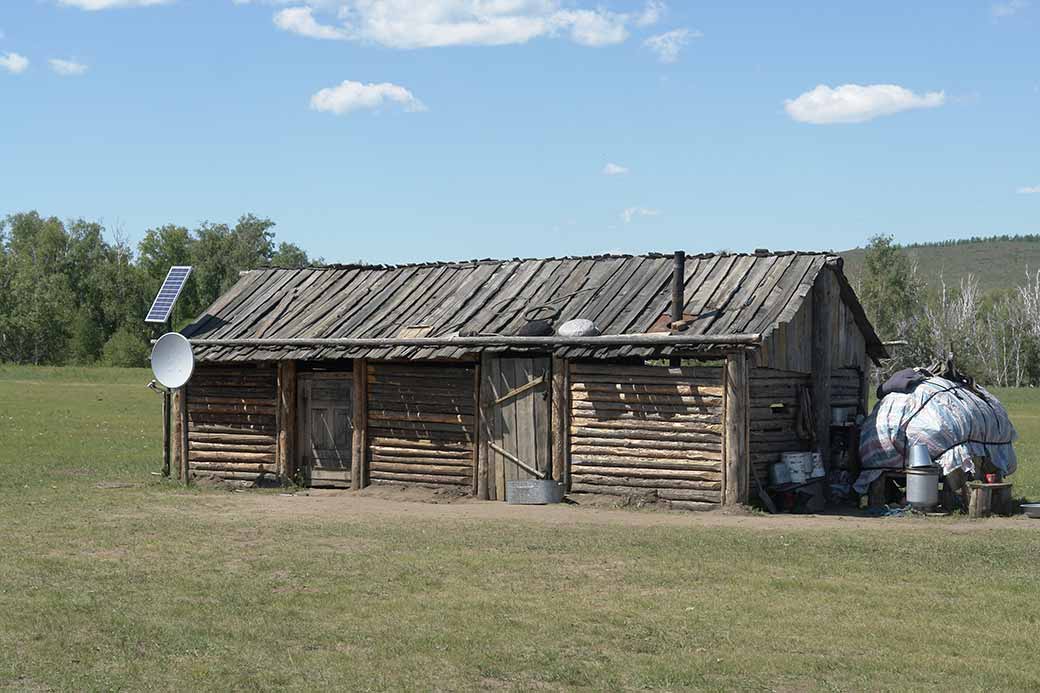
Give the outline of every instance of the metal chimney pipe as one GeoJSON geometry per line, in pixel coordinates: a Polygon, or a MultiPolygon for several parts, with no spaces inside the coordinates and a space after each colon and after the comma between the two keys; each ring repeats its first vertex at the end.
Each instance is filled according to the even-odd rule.
{"type": "Polygon", "coordinates": [[[670,317],[673,323],[683,320],[684,298],[685,268],[685,262],[686,256],[684,251],[678,250],[674,254],[672,290],[671,313],[670,317]]]}
{"type": "MultiPolygon", "coordinates": [[[[670,318],[673,325],[683,319],[685,272],[685,251],[679,250],[674,252],[671,310],[670,318]]],[[[676,368],[681,366],[681,357],[674,356],[669,359],[669,365],[676,368]]],[[[675,333],[676,329],[672,326],[671,333],[675,333]]]]}

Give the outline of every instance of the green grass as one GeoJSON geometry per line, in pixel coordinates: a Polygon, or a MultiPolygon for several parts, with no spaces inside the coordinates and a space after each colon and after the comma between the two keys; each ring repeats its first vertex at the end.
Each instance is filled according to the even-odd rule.
{"type": "MultiPolygon", "coordinates": [[[[0,690],[63,690],[605,690],[1027,690],[1040,688],[1035,632],[1040,628],[1039,526],[952,532],[949,521],[883,520],[869,529],[780,528],[751,517],[746,527],[574,525],[380,515],[375,517],[259,514],[255,496],[179,486],[157,479],[159,398],[144,388],[148,372],[2,369],[0,378],[0,690]]],[[[1034,474],[1040,398],[1031,391],[1001,392],[1022,434],[1020,479],[1039,496],[1034,474]]]]}

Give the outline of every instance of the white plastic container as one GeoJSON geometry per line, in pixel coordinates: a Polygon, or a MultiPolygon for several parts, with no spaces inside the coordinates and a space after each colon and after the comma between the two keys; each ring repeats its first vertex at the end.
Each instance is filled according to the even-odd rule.
{"type": "Polygon", "coordinates": [[[804,483],[808,480],[812,465],[812,454],[807,452],[785,452],[781,454],[781,460],[788,466],[790,481],[792,483],[804,483]]]}
{"type": "Polygon", "coordinates": [[[826,472],[823,463],[822,454],[818,452],[813,452],[811,458],[811,463],[810,478],[820,478],[825,476],[826,472]]]}
{"type": "Polygon", "coordinates": [[[788,466],[785,462],[778,462],[771,465],[769,471],[771,485],[778,486],[791,483],[790,474],[788,466]]]}

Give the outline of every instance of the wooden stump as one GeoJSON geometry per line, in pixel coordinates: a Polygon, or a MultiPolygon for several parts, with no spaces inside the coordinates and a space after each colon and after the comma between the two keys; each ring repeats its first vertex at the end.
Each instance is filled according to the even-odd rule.
{"type": "Polygon", "coordinates": [[[999,514],[1007,514],[1009,510],[1012,484],[1008,482],[990,484],[978,482],[969,482],[969,487],[971,492],[969,504],[969,517],[973,519],[989,517],[995,512],[999,514]]]}

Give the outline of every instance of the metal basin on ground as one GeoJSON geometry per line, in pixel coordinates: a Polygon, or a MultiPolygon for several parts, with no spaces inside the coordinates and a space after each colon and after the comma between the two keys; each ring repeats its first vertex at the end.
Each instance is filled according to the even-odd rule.
{"type": "Polygon", "coordinates": [[[506,500],[508,504],[538,505],[560,503],[563,499],[565,492],[564,483],[553,480],[545,480],[532,479],[528,480],[518,480],[506,481],[506,500]]]}

